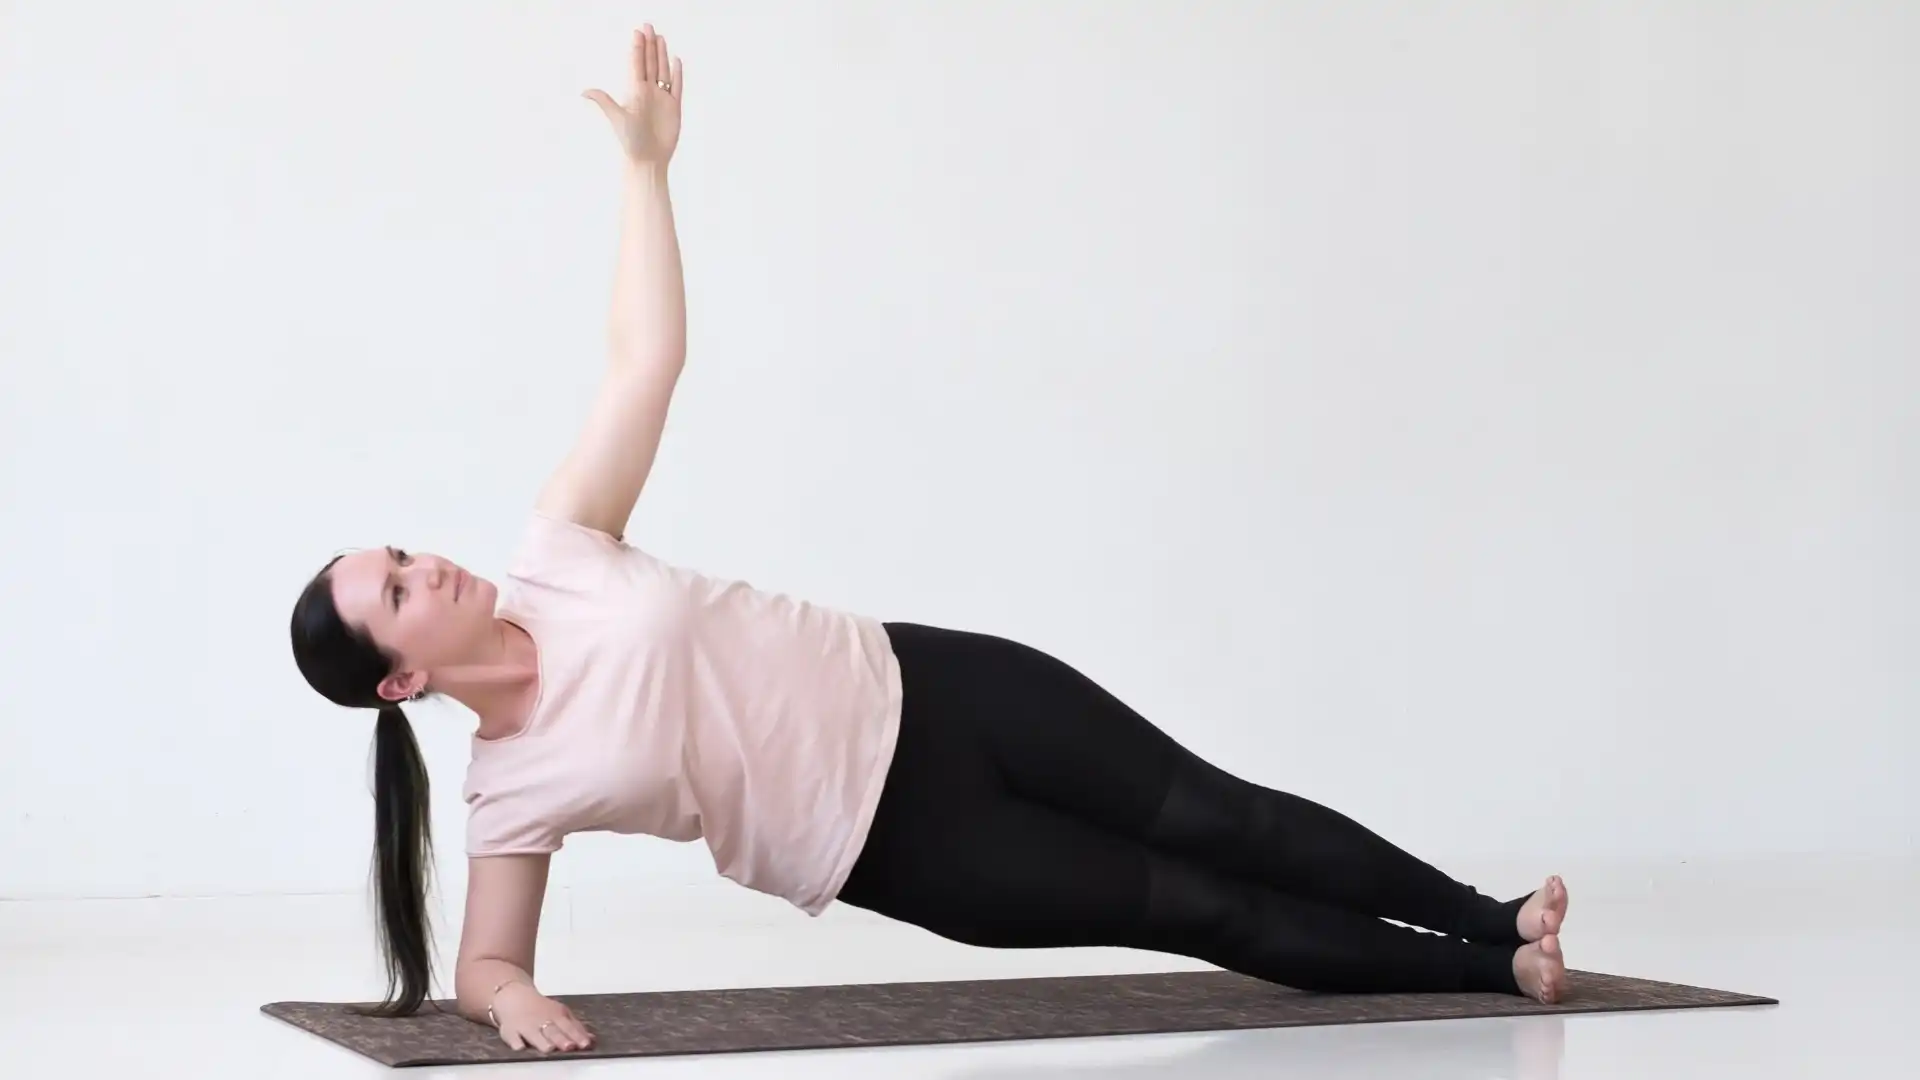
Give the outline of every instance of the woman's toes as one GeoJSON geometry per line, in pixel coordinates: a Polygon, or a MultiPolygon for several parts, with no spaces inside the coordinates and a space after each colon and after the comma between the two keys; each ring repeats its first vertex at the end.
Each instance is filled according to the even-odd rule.
{"type": "Polygon", "coordinates": [[[1563,926],[1568,904],[1568,894],[1563,880],[1557,875],[1549,878],[1542,892],[1543,903],[1540,920],[1540,929],[1543,934],[1558,934],[1563,926]]]}
{"type": "Polygon", "coordinates": [[[1550,877],[1524,904],[1516,920],[1516,928],[1523,941],[1533,942],[1548,934],[1559,933],[1563,922],[1566,906],[1566,889],[1558,877],[1550,877]]]}

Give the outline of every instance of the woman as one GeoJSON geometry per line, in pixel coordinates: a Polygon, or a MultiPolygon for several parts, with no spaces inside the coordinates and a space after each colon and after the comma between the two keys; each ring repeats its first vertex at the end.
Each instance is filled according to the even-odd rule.
{"type": "Polygon", "coordinates": [[[478,719],[465,786],[470,877],[454,987],[459,1010],[516,1048],[583,1049],[593,1036],[533,982],[535,934],[551,857],[570,832],[601,830],[707,842],[722,875],[817,915],[836,899],[972,945],[1015,948],[1116,945],[1178,954],[1297,988],[1333,991],[1495,991],[1556,1000],[1565,975],[1557,938],[1568,897],[1557,877],[1532,895],[1500,903],[1438,872],[1331,809],[1238,779],[1195,757],[1089,679],[1052,657],[1004,638],[853,615],[665,564],[621,539],[652,461],[684,357],[684,294],[666,173],[681,127],[682,67],[650,25],[634,34],[630,101],[589,90],[624,150],[620,245],[605,379],[575,444],[539,493],[502,588],[437,556],[381,547],[330,561],[300,593],[291,624],[295,660],[311,686],[338,705],[376,709],[377,885],[389,991],[377,1014],[414,1012],[429,993],[427,774],[400,704],[436,692],[469,707],[478,719]]]}

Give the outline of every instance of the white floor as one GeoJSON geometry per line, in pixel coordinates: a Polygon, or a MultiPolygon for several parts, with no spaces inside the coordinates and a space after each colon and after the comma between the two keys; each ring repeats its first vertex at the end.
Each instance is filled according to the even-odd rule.
{"type": "MultiPolygon", "coordinates": [[[[1779,1007],[1480,1021],[1446,1021],[1217,1034],[687,1058],[561,1061],[407,1070],[425,1078],[579,1078],[898,1077],[1000,1080],[1043,1076],[1117,1080],[1309,1077],[1456,1080],[1628,1077],[1744,1078],[1920,1075],[1920,996],[1911,977],[1920,955],[1914,903],[1915,865],[1821,861],[1725,871],[1696,868],[1657,883],[1573,882],[1576,906],[1566,939],[1574,966],[1769,995],[1783,1000],[1779,1007]]],[[[256,901],[245,918],[154,916],[135,902],[0,906],[0,1075],[12,1080],[46,1077],[343,1078],[396,1074],[258,1013],[259,1004],[275,999],[338,999],[366,993],[370,941],[341,919],[304,919],[301,900],[287,900],[263,917],[256,901]]],[[[1130,953],[995,954],[956,947],[913,931],[843,914],[776,925],[628,933],[550,929],[543,939],[542,983],[557,992],[1170,969],[1192,965],[1130,953]]]]}

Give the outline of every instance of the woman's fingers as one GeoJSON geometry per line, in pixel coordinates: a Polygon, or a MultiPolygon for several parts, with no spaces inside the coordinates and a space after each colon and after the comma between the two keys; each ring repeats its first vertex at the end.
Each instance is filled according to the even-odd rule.
{"type": "Polygon", "coordinates": [[[610,121],[618,123],[621,112],[620,106],[606,92],[596,89],[591,89],[583,92],[582,96],[595,104],[600,108],[610,121]]]}
{"type": "Polygon", "coordinates": [[[661,88],[661,84],[677,98],[680,90],[681,61],[671,54],[665,37],[655,32],[650,22],[634,32],[631,63],[634,97],[638,98],[651,90],[661,88]]]}
{"type": "Polygon", "coordinates": [[[576,1018],[568,1014],[550,1021],[543,1021],[541,1026],[508,1026],[500,1030],[501,1037],[508,1047],[516,1051],[531,1049],[543,1054],[559,1051],[583,1050],[592,1047],[594,1039],[590,1031],[576,1018]]]}
{"type": "Polygon", "coordinates": [[[573,1015],[569,1014],[562,1019],[557,1027],[566,1033],[573,1043],[575,1048],[584,1048],[590,1046],[592,1042],[592,1035],[584,1025],[573,1015]]]}
{"type": "Polygon", "coordinates": [[[539,1028],[534,1028],[527,1033],[525,1037],[528,1044],[541,1053],[550,1053],[554,1048],[553,1044],[547,1035],[547,1031],[539,1028]]]}

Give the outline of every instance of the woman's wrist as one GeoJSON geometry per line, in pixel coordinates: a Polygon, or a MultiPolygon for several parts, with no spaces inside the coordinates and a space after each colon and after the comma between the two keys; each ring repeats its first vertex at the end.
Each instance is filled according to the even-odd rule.
{"type": "Polygon", "coordinates": [[[503,991],[517,984],[524,985],[533,993],[537,995],[540,993],[529,979],[519,976],[515,976],[502,981],[494,987],[489,997],[485,1012],[489,1023],[497,1029],[500,1025],[495,1010],[495,1005],[498,1001],[503,991]]]}
{"type": "Polygon", "coordinates": [[[647,159],[625,158],[624,177],[630,183],[637,183],[648,186],[664,187],[667,181],[669,162],[647,159]]]}

